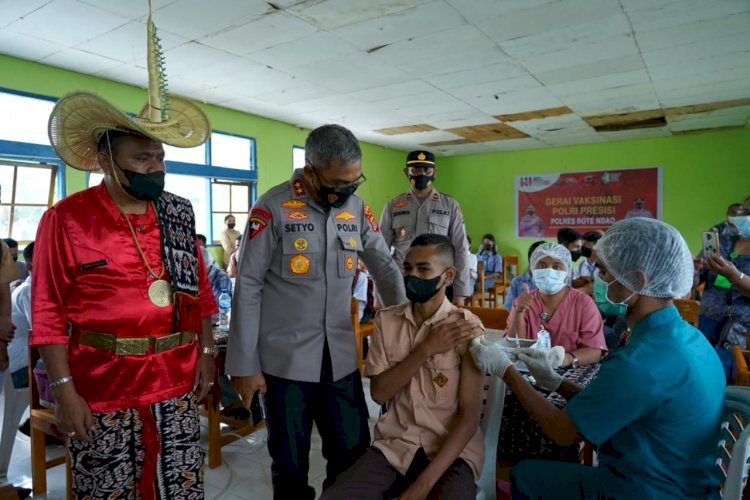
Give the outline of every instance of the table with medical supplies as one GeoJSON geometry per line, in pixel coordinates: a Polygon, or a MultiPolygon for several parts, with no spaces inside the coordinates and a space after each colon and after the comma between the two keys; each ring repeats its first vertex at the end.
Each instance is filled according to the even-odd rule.
{"type": "MultiPolygon", "coordinates": [[[[505,398],[504,409],[501,422],[497,459],[501,464],[512,466],[524,459],[531,458],[580,463],[580,445],[560,446],[542,432],[541,428],[531,417],[514,394],[507,388],[505,398]]],[[[556,370],[567,379],[585,388],[597,375],[601,365],[597,363],[577,368],[563,368],[556,370]]],[[[534,385],[535,389],[546,397],[549,402],[561,409],[566,406],[567,400],[555,392],[550,393],[534,385]]]]}

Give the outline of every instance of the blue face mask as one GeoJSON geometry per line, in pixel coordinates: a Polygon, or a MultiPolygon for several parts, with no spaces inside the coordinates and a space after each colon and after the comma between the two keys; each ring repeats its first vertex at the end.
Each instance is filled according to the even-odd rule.
{"type": "Polygon", "coordinates": [[[553,295],[560,291],[565,285],[565,280],[567,277],[567,272],[548,268],[544,269],[536,269],[532,271],[533,280],[540,292],[549,295],[553,295]]]}
{"type": "Polygon", "coordinates": [[[750,238],[750,215],[741,216],[729,217],[728,219],[731,223],[737,227],[739,235],[744,238],[750,238]]]}
{"type": "Polygon", "coordinates": [[[635,295],[635,292],[620,303],[614,303],[608,296],[608,291],[609,283],[606,282],[597,275],[594,278],[594,285],[593,289],[594,295],[594,300],[601,313],[608,316],[623,316],[627,313],[628,306],[625,302],[635,295]]]}

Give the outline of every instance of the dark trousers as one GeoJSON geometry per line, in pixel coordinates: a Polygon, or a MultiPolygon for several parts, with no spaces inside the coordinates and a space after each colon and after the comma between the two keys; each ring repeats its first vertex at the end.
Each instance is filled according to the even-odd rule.
{"type": "Polygon", "coordinates": [[[272,480],[275,500],[294,500],[315,499],[315,490],[308,485],[309,456],[312,426],[314,421],[322,439],[322,453],[327,462],[324,490],[365,451],[370,442],[370,434],[368,424],[368,412],[364,396],[360,374],[358,370],[335,382],[330,381],[330,357],[324,356],[323,376],[321,383],[298,382],[264,374],[267,386],[265,398],[269,436],[268,446],[272,461],[272,480]]]}
{"type": "MultiPolygon", "coordinates": [[[[349,499],[366,500],[381,500],[398,498],[418,477],[430,463],[422,448],[417,453],[405,475],[400,474],[377,448],[370,447],[350,468],[340,475],[336,483],[326,490],[320,500],[345,500],[349,499]]],[[[459,458],[446,470],[429,493],[428,500],[438,499],[455,500],[474,500],[476,496],[476,486],[472,470],[464,460],[459,458]]]]}

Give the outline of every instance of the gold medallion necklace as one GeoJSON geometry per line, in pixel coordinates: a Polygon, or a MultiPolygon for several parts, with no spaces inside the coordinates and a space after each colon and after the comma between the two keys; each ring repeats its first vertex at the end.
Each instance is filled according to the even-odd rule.
{"type": "MultiPolygon", "coordinates": [[[[127,215],[122,211],[139,254],[143,261],[150,275],[154,280],[148,288],[148,296],[152,303],[159,307],[168,307],[172,302],[172,291],[171,286],[168,281],[162,279],[165,267],[163,261],[161,269],[158,276],[151,267],[141,247],[135,231],[127,215]]],[[[154,213],[156,209],[151,203],[154,213]]]]}

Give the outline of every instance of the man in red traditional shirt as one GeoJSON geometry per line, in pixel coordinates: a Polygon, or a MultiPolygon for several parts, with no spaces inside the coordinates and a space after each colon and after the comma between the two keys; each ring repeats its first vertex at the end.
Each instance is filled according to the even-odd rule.
{"type": "Polygon", "coordinates": [[[140,118],[129,117],[95,94],[77,91],[61,98],[51,113],[49,127],[51,144],[64,163],[85,171],[101,168],[106,175],[102,184],[64,198],[44,214],[37,232],[32,300],[33,330],[29,344],[39,347],[55,395],[58,426],[67,436],[72,465],[75,498],[203,498],[203,454],[199,444],[198,402],[207,392],[214,376],[214,347],[210,318],[217,310],[197,242],[193,210],[189,202],[164,191],[164,143],[179,147],[194,147],[205,142],[210,130],[207,118],[195,104],[177,98],[152,95],[140,118]]]}

